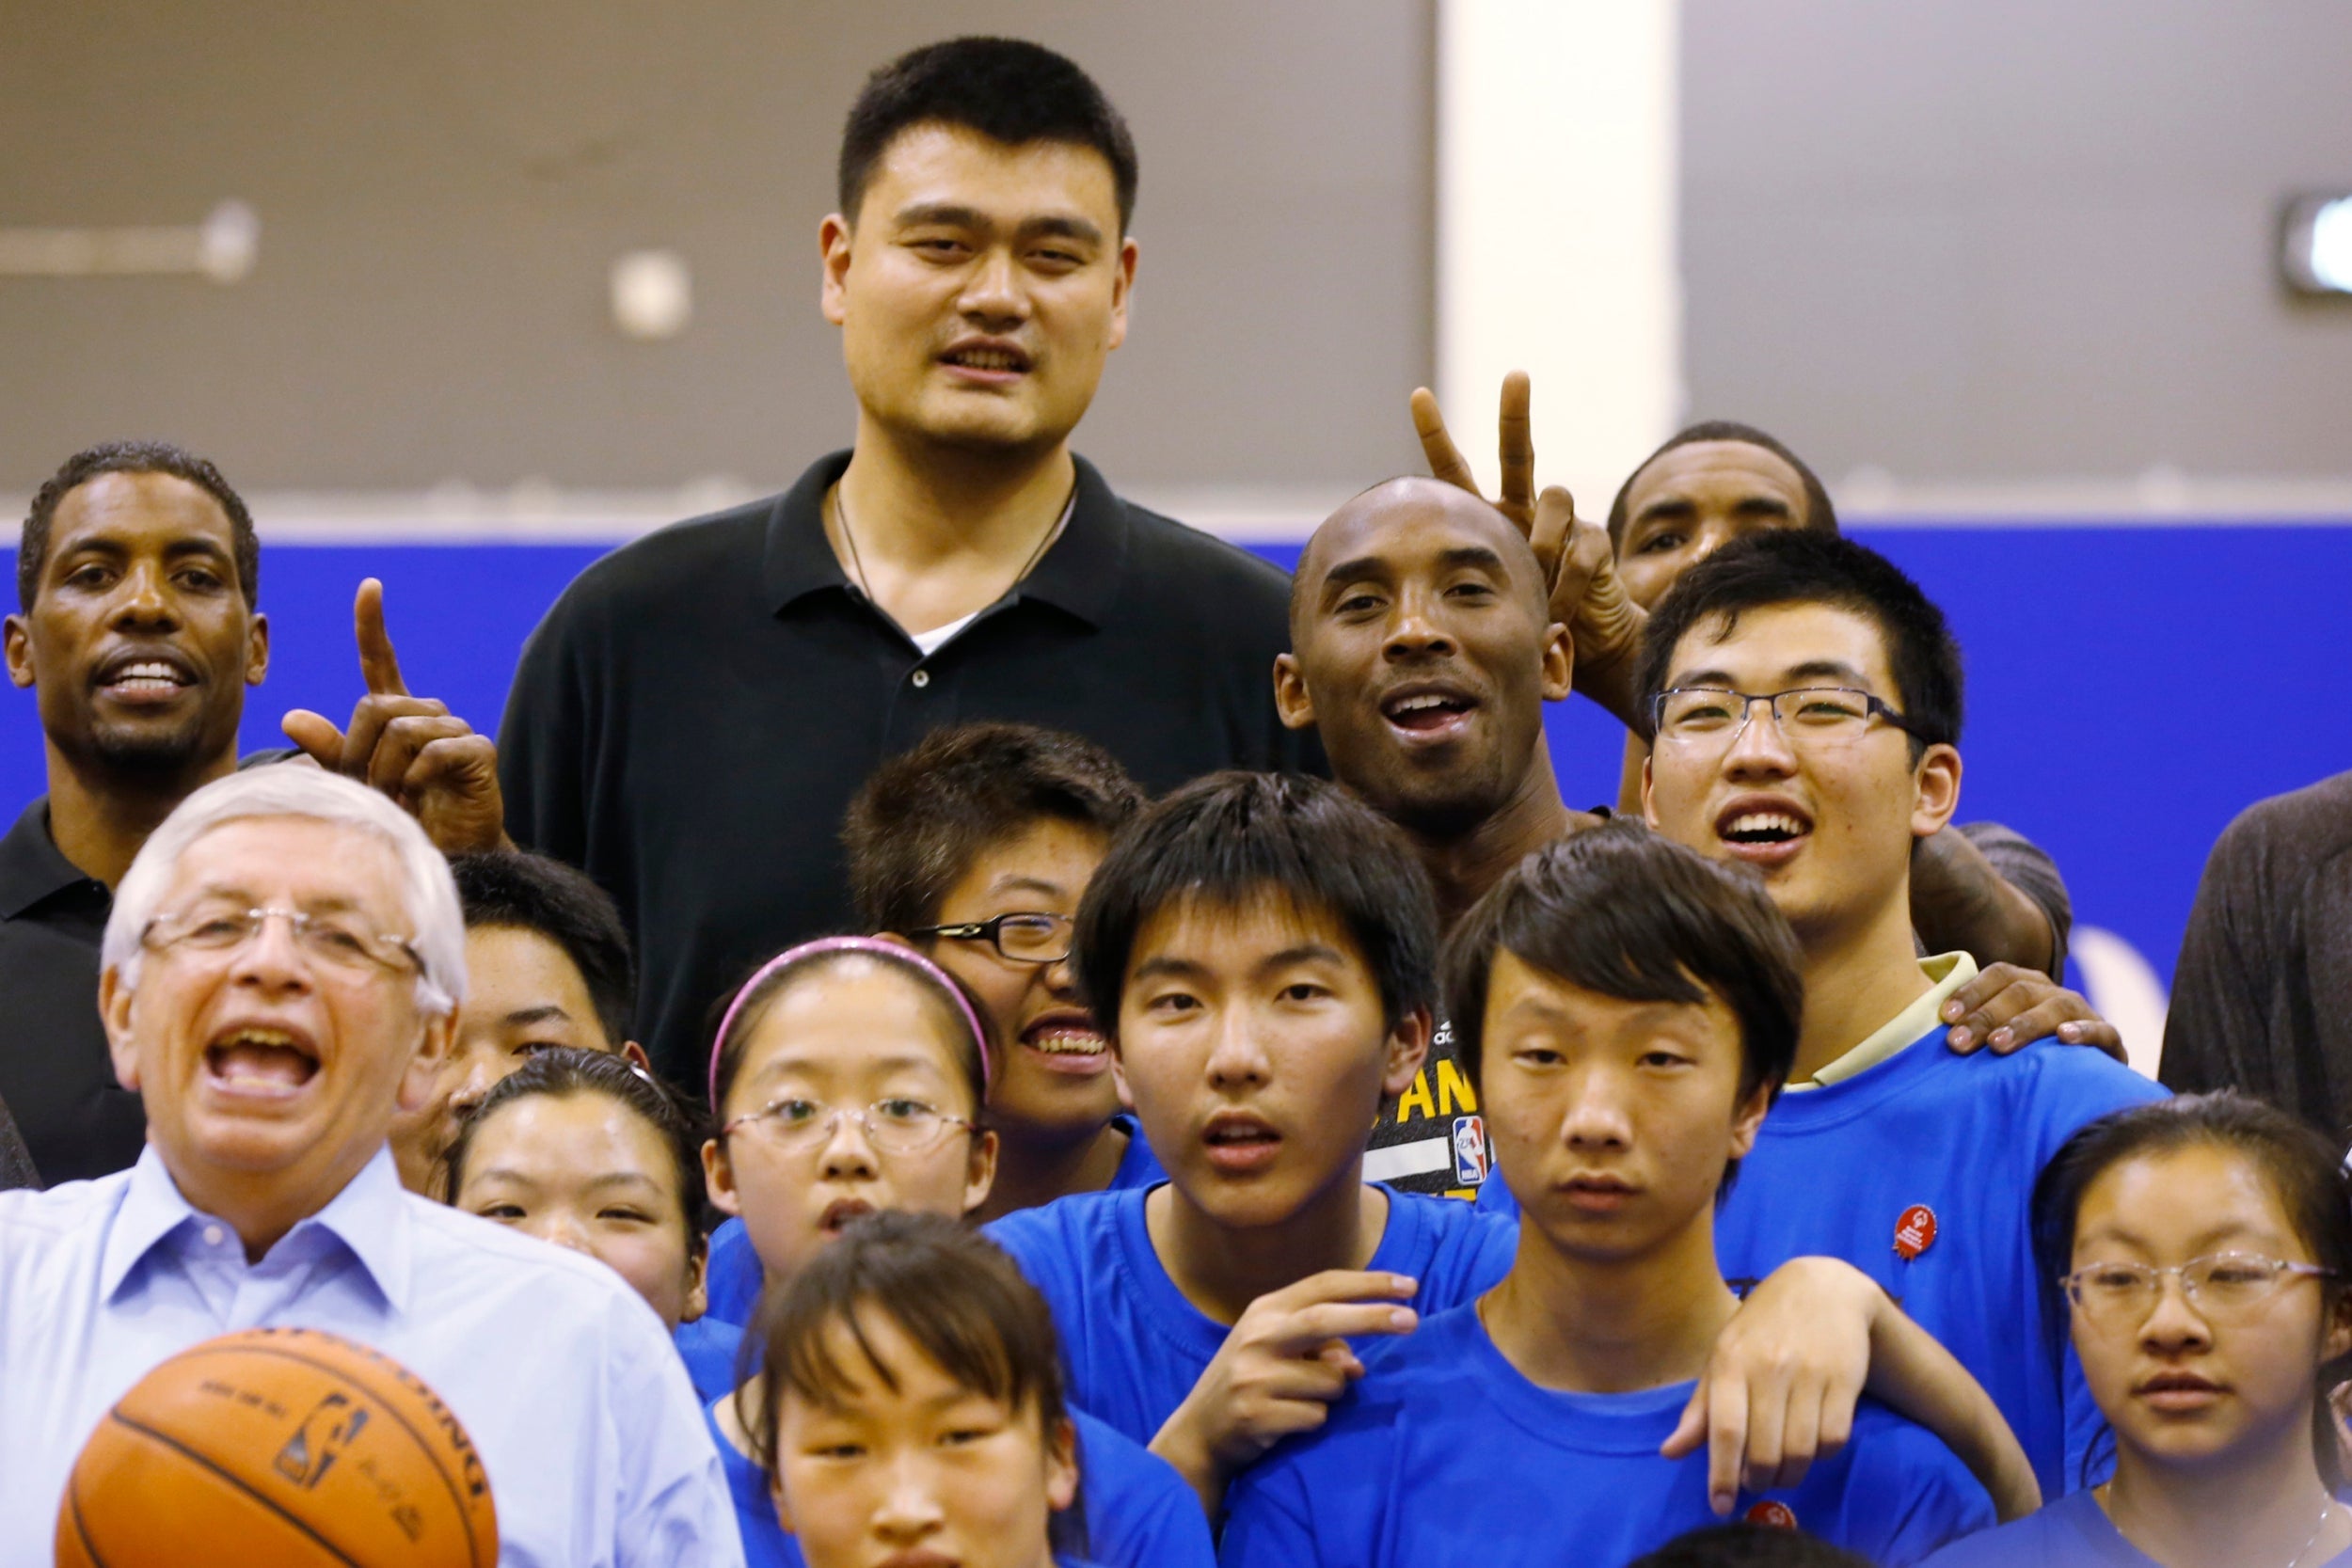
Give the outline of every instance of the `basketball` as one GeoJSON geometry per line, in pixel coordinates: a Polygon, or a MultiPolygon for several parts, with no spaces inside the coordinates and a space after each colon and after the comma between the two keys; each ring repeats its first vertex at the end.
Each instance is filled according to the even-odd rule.
{"type": "Polygon", "coordinates": [[[456,1418],[421,1379],[385,1355],[330,1334],[299,1328],[264,1328],[215,1338],[167,1359],[124,1394],[103,1417],[75,1463],[60,1509],[55,1546],[58,1568],[161,1568],[199,1559],[249,1568],[492,1568],[500,1556],[495,1511],[482,1461],[456,1418]]]}

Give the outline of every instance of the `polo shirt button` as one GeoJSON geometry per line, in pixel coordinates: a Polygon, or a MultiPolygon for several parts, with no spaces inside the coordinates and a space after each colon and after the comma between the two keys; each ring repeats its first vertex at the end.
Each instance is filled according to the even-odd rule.
{"type": "Polygon", "coordinates": [[[223,1228],[216,1225],[206,1226],[203,1234],[203,1239],[207,1245],[217,1248],[222,1244],[225,1238],[223,1228]]]}
{"type": "Polygon", "coordinates": [[[913,686],[919,689],[929,687],[930,677],[928,670],[916,669],[910,677],[913,686]]]}

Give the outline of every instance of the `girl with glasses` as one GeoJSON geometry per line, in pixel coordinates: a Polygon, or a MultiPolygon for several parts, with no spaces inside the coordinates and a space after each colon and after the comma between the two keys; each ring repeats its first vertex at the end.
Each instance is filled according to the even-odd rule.
{"type": "MultiPolygon", "coordinates": [[[[997,1137],[982,1124],[993,1061],[990,1037],[965,991],[930,959],[902,943],[868,937],[833,937],[795,946],[761,966],[729,1001],[714,1037],[708,1088],[719,1132],[702,1149],[708,1192],[717,1208],[740,1218],[765,1280],[763,1299],[782,1291],[864,1216],[898,1211],[963,1220],[984,1202],[995,1171],[997,1137]]],[[[1096,1557],[1109,1567],[1204,1565],[1212,1560],[1206,1523],[1189,1491],[1169,1466],[1108,1429],[1075,1416],[1076,1456],[1096,1557]]],[[[764,1342],[756,1336],[738,1360],[741,1385],[708,1408],[731,1483],[751,1568],[802,1562],[800,1548],[778,1519],[759,1435],[776,1418],[756,1367],[764,1342]]]]}
{"type": "Polygon", "coordinates": [[[2227,1092],[2149,1103],[2092,1122],[2065,1144],[2041,1176],[2035,1195],[2035,1247],[2041,1276],[2068,1307],[2071,1341],[2113,1437],[2113,1478],[2052,1503],[2028,1518],[1958,1544],[1930,1560],[1931,1568],[2352,1568],[2352,1509],[2334,1499],[2335,1443],[2324,1392],[2329,1368],[2352,1348],[2352,1198],[2334,1152],[2317,1133],[2265,1104],[2227,1092]]]}

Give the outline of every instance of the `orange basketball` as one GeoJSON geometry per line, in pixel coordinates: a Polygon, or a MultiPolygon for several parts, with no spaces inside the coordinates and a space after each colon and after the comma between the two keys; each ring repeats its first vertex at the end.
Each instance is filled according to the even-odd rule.
{"type": "Polygon", "coordinates": [[[158,1568],[200,1560],[257,1568],[494,1568],[499,1556],[495,1512],[483,1463],[456,1418],[421,1379],[389,1357],[328,1333],[291,1328],[253,1330],[211,1340],[166,1360],[128,1391],[102,1419],[75,1464],[60,1510],[55,1541],[57,1568],[158,1568]]]}

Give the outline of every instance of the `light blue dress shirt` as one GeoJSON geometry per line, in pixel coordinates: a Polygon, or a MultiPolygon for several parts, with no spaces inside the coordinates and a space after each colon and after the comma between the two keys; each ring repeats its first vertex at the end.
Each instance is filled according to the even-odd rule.
{"type": "Polygon", "coordinates": [[[265,1325],[319,1328],[373,1347],[415,1370],[458,1416],[483,1459],[495,1500],[503,1568],[666,1568],[685,1564],[737,1568],[743,1560],[725,1478],[685,1371],[658,1317],[619,1276],[600,1263],[404,1192],[384,1149],[321,1212],[298,1224],[254,1265],[232,1227],[190,1207],[151,1146],[130,1171],[43,1191],[0,1194],[0,1568],[48,1568],[57,1504],[79,1449],[111,1403],[164,1358],[215,1336],[265,1325]]]}

